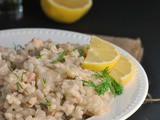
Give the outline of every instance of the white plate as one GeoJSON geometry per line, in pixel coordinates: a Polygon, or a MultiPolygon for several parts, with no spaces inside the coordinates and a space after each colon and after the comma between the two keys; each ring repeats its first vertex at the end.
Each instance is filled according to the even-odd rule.
{"type": "MultiPolygon", "coordinates": [[[[129,117],[130,116],[141,106],[145,99],[148,91],[148,79],[146,74],[144,70],[137,60],[134,58],[128,53],[122,49],[116,46],[120,51],[123,55],[127,56],[133,60],[136,64],[136,71],[135,75],[132,80],[130,80],[128,84],[124,87],[124,92],[123,94],[119,96],[114,98],[110,105],[110,111],[104,115],[93,117],[88,119],[91,120],[123,120],[129,117]]],[[[45,39],[51,39],[58,43],[67,43],[65,42],[77,43],[81,44],[81,45],[89,43],[90,39],[90,36],[85,34],[60,30],[50,29],[14,29],[12,30],[8,30],[0,31],[0,45],[6,46],[8,47],[12,47],[15,45],[12,43],[23,45],[28,42],[34,37],[37,37],[45,39]]]]}

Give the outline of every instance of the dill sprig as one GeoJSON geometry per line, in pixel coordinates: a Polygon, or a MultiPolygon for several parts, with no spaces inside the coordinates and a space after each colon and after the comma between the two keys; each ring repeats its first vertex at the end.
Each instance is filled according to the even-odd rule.
{"type": "Polygon", "coordinates": [[[36,55],[35,58],[39,59],[40,58],[45,55],[43,54],[38,54],[40,55],[36,55]]]}
{"type": "Polygon", "coordinates": [[[13,73],[13,69],[10,67],[8,67],[11,72],[18,78],[20,77],[14,72],[13,73]]]}
{"type": "Polygon", "coordinates": [[[110,67],[106,67],[103,71],[102,74],[98,73],[92,75],[97,79],[100,78],[105,78],[109,75],[108,68],[110,67]]]}
{"type": "Polygon", "coordinates": [[[16,82],[16,87],[17,85],[18,90],[23,89],[22,85],[18,82],[16,82]]]}
{"type": "Polygon", "coordinates": [[[84,55],[83,51],[81,49],[75,48],[74,47],[73,51],[78,50],[79,54],[78,58],[79,57],[80,57],[84,55]]]}
{"type": "Polygon", "coordinates": [[[44,103],[40,103],[37,105],[44,106],[51,106],[51,104],[46,98],[46,102],[44,103]]]}
{"type": "Polygon", "coordinates": [[[69,51],[67,49],[66,51],[60,52],[58,53],[59,57],[52,63],[55,64],[62,61],[63,60],[65,55],[67,55],[69,51]]]}
{"type": "Polygon", "coordinates": [[[109,76],[108,68],[109,67],[105,68],[103,72],[101,73],[103,74],[97,73],[93,75],[98,79],[99,77],[101,80],[101,82],[97,84],[97,85],[92,82],[93,81],[89,81],[83,80],[83,81],[87,87],[88,86],[93,87],[96,93],[98,93],[100,95],[102,94],[103,95],[109,90],[111,91],[114,96],[115,96],[119,95],[123,93],[123,87],[119,84],[118,84],[114,78],[110,75],[109,76]]]}
{"type": "Polygon", "coordinates": [[[25,75],[27,73],[27,71],[24,71],[22,74],[21,79],[21,83],[23,80],[24,73],[25,75]]]}
{"type": "Polygon", "coordinates": [[[58,48],[59,44],[54,45],[58,48]]]}
{"type": "Polygon", "coordinates": [[[25,49],[20,45],[16,45],[14,41],[13,45],[14,43],[14,50],[25,49]]]}
{"type": "Polygon", "coordinates": [[[46,78],[42,78],[44,84],[46,84],[46,78]]]}
{"type": "Polygon", "coordinates": [[[90,86],[94,88],[97,86],[91,81],[81,80],[85,83],[87,84],[84,86],[90,86]]]}

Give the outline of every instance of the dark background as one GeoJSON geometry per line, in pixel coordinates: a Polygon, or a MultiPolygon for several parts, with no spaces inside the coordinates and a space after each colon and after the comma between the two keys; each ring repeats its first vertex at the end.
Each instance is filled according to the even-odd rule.
{"type": "MultiPolygon", "coordinates": [[[[80,32],[84,33],[97,34],[126,37],[136,38],[139,37],[142,39],[142,43],[144,48],[144,54],[143,59],[141,63],[148,75],[150,86],[149,93],[155,98],[160,98],[160,46],[159,48],[160,42],[160,0],[155,1],[147,0],[94,0],[94,4],[92,8],[87,15],[77,22],[72,24],[63,24],[57,23],[47,18],[43,13],[41,9],[39,4],[39,0],[24,0],[23,4],[24,8],[23,16],[20,20],[15,20],[7,18],[1,15],[0,18],[0,30],[14,28],[49,28],[62,29],[80,32]]],[[[160,103],[148,103],[143,105],[142,105],[140,109],[127,120],[160,120],[160,103]]]]}

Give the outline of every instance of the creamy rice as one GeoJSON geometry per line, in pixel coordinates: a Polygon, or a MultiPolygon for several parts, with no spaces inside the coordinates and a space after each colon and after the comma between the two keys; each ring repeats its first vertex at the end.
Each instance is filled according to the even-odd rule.
{"type": "Polygon", "coordinates": [[[16,47],[17,50],[0,46],[0,88],[1,92],[0,103],[0,120],[78,120],[85,119],[92,116],[100,115],[107,112],[109,110],[108,106],[109,102],[113,96],[109,91],[102,95],[97,94],[92,87],[85,86],[82,80],[90,81],[93,76],[94,72],[89,70],[83,69],[80,64],[84,61],[84,57],[80,55],[78,49],[82,49],[82,47],[78,45],[74,45],[69,43],[63,44],[58,45],[50,40],[44,41],[38,38],[34,38],[31,42],[27,43],[24,48],[16,47]],[[60,52],[68,51],[66,55],[64,55],[64,59],[59,62],[55,63],[52,61],[56,61],[60,56],[60,52]]]}

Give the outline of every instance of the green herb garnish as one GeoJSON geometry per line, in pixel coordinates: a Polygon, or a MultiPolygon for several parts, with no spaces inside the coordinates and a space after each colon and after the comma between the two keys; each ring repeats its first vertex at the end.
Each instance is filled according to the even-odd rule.
{"type": "Polygon", "coordinates": [[[79,48],[73,48],[72,52],[73,51],[74,51],[78,49],[79,48]]]}
{"type": "Polygon", "coordinates": [[[44,106],[51,106],[51,104],[46,98],[46,102],[44,103],[40,103],[37,105],[44,106]]]}
{"type": "Polygon", "coordinates": [[[67,50],[63,52],[60,52],[58,53],[59,57],[52,63],[55,64],[62,61],[63,60],[65,55],[68,55],[66,54],[70,51],[67,50]]]}
{"type": "Polygon", "coordinates": [[[105,78],[109,75],[108,71],[108,67],[106,67],[102,73],[102,74],[97,73],[92,75],[94,76],[94,77],[98,79],[99,78],[105,78]]]}
{"type": "Polygon", "coordinates": [[[23,88],[19,82],[16,82],[16,83],[18,90],[23,89],[23,88]]]}
{"type": "Polygon", "coordinates": [[[40,55],[36,55],[35,58],[39,59],[40,58],[45,55],[43,54],[38,54],[40,55]]]}
{"type": "Polygon", "coordinates": [[[14,73],[12,68],[8,67],[11,72],[18,78],[20,77],[15,73],[14,73]]]}
{"type": "Polygon", "coordinates": [[[81,80],[85,83],[87,84],[85,86],[95,87],[94,88],[97,86],[91,81],[81,80]]]}
{"type": "Polygon", "coordinates": [[[54,45],[58,48],[59,44],[54,45]]]}
{"type": "Polygon", "coordinates": [[[80,57],[84,55],[83,51],[81,49],[75,48],[74,47],[73,51],[78,50],[79,54],[78,58],[79,57],[80,57]]]}
{"type": "Polygon", "coordinates": [[[14,41],[13,45],[14,43],[14,50],[25,49],[20,45],[16,45],[14,41]]]}
{"type": "Polygon", "coordinates": [[[81,49],[78,49],[79,55],[78,57],[82,57],[84,53],[83,52],[81,49]]]}
{"type": "Polygon", "coordinates": [[[21,77],[21,81],[23,81],[23,75],[27,73],[26,71],[24,72],[23,72],[21,77]]]}
{"type": "Polygon", "coordinates": [[[100,96],[101,94],[103,95],[109,90],[111,91],[114,96],[116,96],[122,94],[123,90],[123,87],[119,84],[117,83],[115,79],[111,76],[110,76],[108,71],[108,67],[101,73],[103,74],[98,73],[93,75],[97,78],[100,78],[101,80],[102,81],[98,84],[97,85],[92,82],[93,81],[89,81],[83,80],[83,81],[86,85],[87,86],[93,87],[96,93],[97,92],[100,96]]]}
{"type": "Polygon", "coordinates": [[[42,79],[44,84],[46,84],[46,78],[44,78],[42,79]]]}

